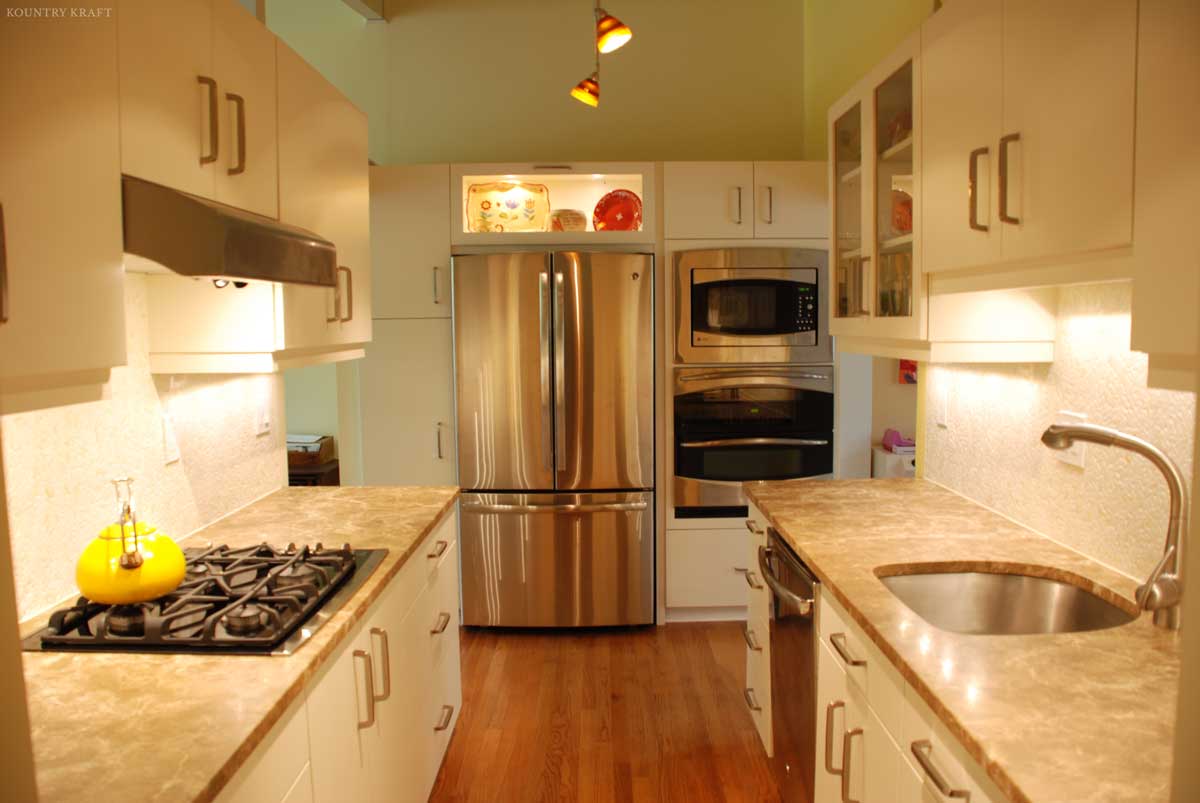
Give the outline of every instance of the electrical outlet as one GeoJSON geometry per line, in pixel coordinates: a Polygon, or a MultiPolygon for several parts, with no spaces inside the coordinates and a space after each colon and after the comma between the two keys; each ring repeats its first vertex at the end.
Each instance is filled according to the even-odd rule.
{"type": "Polygon", "coordinates": [[[162,439],[164,459],[164,464],[169,465],[180,460],[181,456],[179,447],[171,416],[166,410],[163,410],[161,415],[162,433],[162,439]]]}
{"type": "Polygon", "coordinates": [[[271,430],[271,416],[269,407],[264,403],[258,407],[256,415],[256,435],[260,436],[269,434],[271,430]]]}
{"type": "MultiPolygon", "coordinates": [[[[1052,454],[1059,460],[1069,465],[1085,469],[1086,443],[1082,441],[1076,441],[1070,448],[1059,450],[1051,450],[1052,454]]],[[[1060,425],[1071,425],[1086,422],[1087,418],[1086,414],[1069,411],[1059,411],[1054,423],[1060,425]]]]}

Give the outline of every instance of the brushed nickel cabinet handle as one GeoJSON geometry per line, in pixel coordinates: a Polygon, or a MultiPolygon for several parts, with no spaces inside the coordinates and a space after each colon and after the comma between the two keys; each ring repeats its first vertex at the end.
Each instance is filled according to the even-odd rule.
{"type": "Polygon", "coordinates": [[[433,551],[427,554],[427,558],[432,559],[438,558],[445,553],[448,547],[448,542],[443,540],[438,540],[435,544],[433,551]]]}
{"type": "Polygon", "coordinates": [[[434,726],[434,731],[442,731],[448,728],[453,717],[455,707],[448,705],[442,705],[442,715],[438,724],[434,726]]]}
{"type": "Polygon", "coordinates": [[[243,97],[237,94],[228,92],[224,95],[228,101],[232,101],[236,109],[237,157],[236,166],[227,169],[227,175],[237,175],[245,172],[246,164],[246,133],[245,102],[243,97]]]}
{"type": "Polygon", "coordinates": [[[364,671],[366,686],[368,690],[367,699],[367,719],[358,721],[358,729],[365,729],[374,725],[376,717],[375,706],[374,685],[373,668],[370,655],[364,650],[354,650],[352,654],[354,659],[361,659],[364,665],[364,671]]]}
{"type": "Polygon", "coordinates": [[[742,211],[743,201],[743,190],[741,186],[737,186],[736,191],[737,205],[736,203],[737,215],[735,222],[738,225],[742,225],[743,221],[743,215],[742,211]]]}
{"type": "Polygon", "coordinates": [[[766,188],[767,192],[768,204],[766,223],[770,224],[774,224],[773,215],[773,187],[769,185],[766,188]]]}
{"type": "Polygon", "coordinates": [[[436,623],[430,631],[430,635],[437,635],[441,634],[446,630],[451,619],[451,615],[447,612],[440,612],[436,623]]]}
{"type": "Polygon", "coordinates": [[[845,705],[844,701],[831,701],[827,706],[825,716],[825,729],[824,762],[826,772],[832,775],[842,775],[844,771],[844,754],[843,756],[843,768],[837,768],[833,767],[832,745],[833,713],[839,709],[844,709],[845,705]]]}
{"type": "Polygon", "coordinates": [[[346,276],[346,291],[345,295],[346,303],[346,316],[339,318],[340,322],[350,322],[354,316],[354,310],[353,305],[354,301],[353,282],[353,275],[351,267],[339,266],[339,272],[344,271],[346,276]]]}
{"type": "Polygon", "coordinates": [[[441,304],[439,281],[439,267],[435,265],[432,269],[433,281],[433,304],[441,304]]]}
{"type": "Polygon", "coordinates": [[[834,633],[829,636],[830,643],[846,665],[853,667],[862,666],[866,666],[866,660],[853,658],[847,650],[845,642],[846,637],[843,632],[834,633]]]}
{"type": "Polygon", "coordinates": [[[371,628],[369,632],[373,637],[378,636],[381,642],[383,663],[384,687],[382,694],[376,694],[372,684],[372,696],[375,701],[380,702],[387,700],[390,696],[391,690],[390,676],[390,650],[387,632],[380,628],[371,628]]]}
{"type": "Polygon", "coordinates": [[[759,535],[763,534],[762,528],[758,526],[756,522],[751,519],[747,519],[745,523],[747,528],[750,532],[754,534],[759,535]]]}
{"type": "Polygon", "coordinates": [[[753,688],[744,688],[744,697],[747,704],[751,711],[757,712],[761,712],[762,710],[761,706],[759,705],[753,688]]]}
{"type": "Polygon", "coordinates": [[[1013,133],[1001,137],[999,141],[999,217],[1001,221],[1013,224],[1020,224],[1020,218],[1008,214],[1008,147],[1010,143],[1020,141],[1020,133],[1013,133]]]}
{"type": "Polygon", "coordinates": [[[208,123],[210,142],[210,153],[206,155],[201,152],[199,164],[204,165],[217,161],[219,150],[219,130],[218,89],[216,80],[207,76],[197,75],[198,83],[208,87],[209,97],[208,107],[209,117],[208,123]]]}
{"type": "Polygon", "coordinates": [[[440,460],[444,459],[442,437],[442,431],[445,423],[438,421],[440,422],[436,422],[436,457],[440,460]]]}
{"type": "Polygon", "coordinates": [[[7,263],[5,239],[5,231],[3,209],[4,205],[0,204],[0,324],[8,323],[9,317],[9,294],[7,284],[7,263]]]}
{"type": "MultiPolygon", "coordinates": [[[[335,277],[335,285],[333,289],[334,295],[334,307],[332,317],[326,316],[325,323],[334,323],[339,321],[339,314],[341,307],[341,282],[335,277]]],[[[338,273],[340,274],[341,269],[339,266],[338,273]]]]}
{"type": "Polygon", "coordinates": [[[852,741],[853,737],[862,735],[864,731],[860,728],[856,728],[845,733],[843,737],[843,771],[841,775],[841,797],[842,803],[862,803],[850,798],[850,786],[852,753],[852,741]]]}
{"type": "Polygon", "coordinates": [[[762,651],[762,647],[752,629],[748,626],[744,626],[743,631],[744,639],[749,649],[753,651],[762,651]]]}
{"type": "Polygon", "coordinates": [[[932,751],[932,743],[928,740],[918,740],[911,743],[910,750],[925,773],[943,797],[963,799],[969,800],[970,796],[969,790],[953,788],[932,762],[930,755],[932,751]]]}
{"type": "Polygon", "coordinates": [[[983,147],[972,151],[969,156],[968,211],[969,225],[971,229],[985,232],[989,231],[989,225],[978,223],[978,157],[989,154],[989,148],[983,147]]]}
{"type": "Polygon", "coordinates": [[[747,583],[751,589],[760,590],[764,587],[757,579],[757,575],[752,571],[748,571],[743,575],[745,578],[747,583]]]}

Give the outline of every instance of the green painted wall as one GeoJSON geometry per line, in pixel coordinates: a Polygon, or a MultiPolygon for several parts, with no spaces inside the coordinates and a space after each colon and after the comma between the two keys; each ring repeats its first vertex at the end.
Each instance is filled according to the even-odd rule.
{"type": "Polygon", "coordinates": [[[388,0],[389,22],[366,22],[339,0],[267,0],[267,24],[370,115],[371,157],[379,163],[487,161],[773,159],[824,158],[824,110],[876,61],[917,26],[933,4],[928,0],[609,0],[605,7],[632,26],[636,36],[625,48],[601,59],[601,108],[591,110],[568,97],[568,88],[593,70],[590,2],[579,0],[388,0]]]}
{"type": "Polygon", "coordinates": [[[824,159],[826,155],[826,113],[829,107],[875,64],[915,30],[933,10],[933,0],[803,0],[805,20],[803,86],[805,159],[824,159]]]}

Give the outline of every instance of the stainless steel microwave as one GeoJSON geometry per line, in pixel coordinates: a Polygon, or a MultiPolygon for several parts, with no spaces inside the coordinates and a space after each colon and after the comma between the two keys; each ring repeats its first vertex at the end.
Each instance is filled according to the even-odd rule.
{"type": "Polygon", "coordinates": [[[828,312],[822,298],[827,287],[827,252],[817,249],[763,248],[732,248],[683,251],[675,253],[676,296],[675,305],[677,362],[684,363],[737,363],[828,364],[833,360],[828,330],[828,312]]]}

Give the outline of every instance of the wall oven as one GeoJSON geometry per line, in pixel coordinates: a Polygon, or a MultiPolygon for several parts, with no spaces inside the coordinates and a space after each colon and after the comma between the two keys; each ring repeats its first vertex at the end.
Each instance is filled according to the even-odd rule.
{"type": "Polygon", "coordinates": [[[826,308],[822,301],[827,279],[827,252],[815,249],[768,248],[734,248],[684,251],[675,253],[676,295],[675,304],[677,361],[681,363],[829,363],[832,359],[826,308]]]}
{"type": "Polygon", "coordinates": [[[830,366],[744,366],[723,368],[676,368],[673,386],[673,504],[675,519],[745,517],[748,511],[742,488],[742,482],[832,476],[834,443],[834,369],[830,366]]]}

